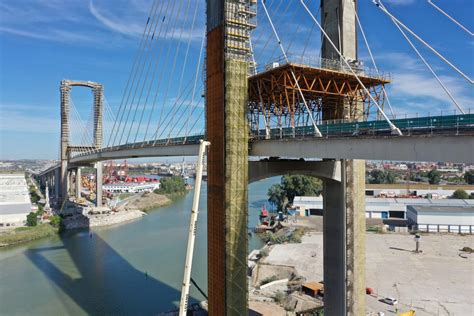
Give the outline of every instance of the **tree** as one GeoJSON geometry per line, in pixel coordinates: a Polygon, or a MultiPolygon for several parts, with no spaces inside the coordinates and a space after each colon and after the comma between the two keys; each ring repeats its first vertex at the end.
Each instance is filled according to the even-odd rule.
{"type": "Polygon", "coordinates": [[[50,218],[50,224],[54,227],[60,227],[60,226],[62,219],[59,215],[55,215],[50,218]]]}
{"type": "Polygon", "coordinates": [[[427,174],[428,180],[430,184],[439,184],[441,179],[441,174],[435,167],[434,169],[433,169],[427,174]]]}
{"type": "Polygon", "coordinates": [[[286,209],[287,204],[293,203],[295,196],[316,196],[321,194],[322,190],[322,181],[316,178],[310,176],[296,175],[290,176],[282,176],[280,184],[275,184],[270,187],[267,194],[268,196],[268,201],[280,211],[286,209]]]}
{"type": "Polygon", "coordinates": [[[27,226],[37,226],[37,221],[38,223],[37,217],[37,213],[35,212],[30,212],[27,216],[27,220],[26,222],[27,226]]]}
{"type": "Polygon", "coordinates": [[[390,184],[391,184],[395,183],[396,175],[393,171],[389,170],[388,170],[386,171],[385,172],[385,183],[390,184]]]}
{"type": "Polygon", "coordinates": [[[369,183],[376,184],[381,184],[385,182],[385,176],[384,171],[376,169],[375,169],[371,171],[369,175],[369,183]]]}
{"type": "Polygon", "coordinates": [[[461,189],[456,189],[458,190],[454,191],[451,197],[451,198],[456,199],[469,199],[469,194],[465,191],[461,189]]]}
{"type": "Polygon", "coordinates": [[[468,170],[470,171],[466,171],[464,175],[464,179],[467,183],[471,185],[474,184],[474,170],[468,170]]]}
{"type": "Polygon", "coordinates": [[[154,191],[157,193],[164,194],[184,193],[186,190],[186,185],[183,178],[179,176],[174,176],[170,177],[160,178],[160,189],[154,191]]]}

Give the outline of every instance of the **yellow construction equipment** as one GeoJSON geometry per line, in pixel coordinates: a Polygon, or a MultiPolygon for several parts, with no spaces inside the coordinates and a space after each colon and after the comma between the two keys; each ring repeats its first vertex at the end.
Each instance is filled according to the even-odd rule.
{"type": "Polygon", "coordinates": [[[409,310],[411,311],[405,312],[398,314],[398,316],[415,316],[415,311],[413,310],[409,310]]]}

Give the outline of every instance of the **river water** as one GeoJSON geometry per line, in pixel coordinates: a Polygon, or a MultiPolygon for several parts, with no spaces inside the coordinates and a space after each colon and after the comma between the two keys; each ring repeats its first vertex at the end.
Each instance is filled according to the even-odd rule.
{"type": "MultiPolygon", "coordinates": [[[[62,235],[29,243],[11,248],[0,250],[0,315],[82,315],[86,314],[103,315],[150,315],[176,308],[179,303],[187,236],[193,193],[192,191],[169,206],[152,211],[142,219],[112,227],[96,228],[89,230],[70,231],[62,235]]],[[[197,236],[192,274],[193,278],[203,290],[207,293],[207,244],[206,225],[207,221],[206,188],[203,184],[201,197],[197,236]]],[[[267,199],[266,192],[271,185],[278,182],[280,178],[271,178],[249,185],[249,227],[254,227],[258,219],[258,212],[267,199]]],[[[249,250],[260,248],[262,244],[258,237],[253,235],[249,239],[249,250]]],[[[191,287],[191,301],[196,302],[204,299],[200,293],[191,287]]]]}

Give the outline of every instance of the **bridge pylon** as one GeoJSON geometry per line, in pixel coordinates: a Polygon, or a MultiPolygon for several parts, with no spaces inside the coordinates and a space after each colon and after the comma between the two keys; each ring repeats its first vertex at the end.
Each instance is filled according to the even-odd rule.
{"type": "MultiPolygon", "coordinates": [[[[70,94],[72,86],[79,86],[91,88],[94,94],[93,99],[94,120],[93,141],[94,143],[87,147],[88,150],[102,148],[103,134],[103,86],[97,82],[85,81],[62,80],[60,85],[61,117],[61,147],[60,158],[61,164],[59,180],[60,188],[58,193],[60,205],[67,199],[70,187],[73,181],[69,181],[70,177],[69,172],[70,166],[69,161],[73,153],[84,149],[84,146],[76,146],[70,143],[70,94]]],[[[102,177],[102,163],[98,162],[96,165],[96,205],[102,205],[102,179],[97,179],[102,177]]],[[[80,173],[77,166],[75,173],[76,173],[75,182],[79,181],[79,187],[81,179],[76,175],[80,173]]],[[[76,183],[76,189],[78,186],[76,183]]]]}

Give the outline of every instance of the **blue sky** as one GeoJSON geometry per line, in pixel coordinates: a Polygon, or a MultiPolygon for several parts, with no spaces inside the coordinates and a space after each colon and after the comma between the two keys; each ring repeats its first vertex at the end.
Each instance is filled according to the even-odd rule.
{"type": "MultiPolygon", "coordinates": [[[[151,5],[152,0],[4,0],[0,5],[0,159],[17,159],[24,158],[57,159],[59,147],[59,84],[62,79],[92,80],[104,84],[106,98],[112,111],[117,113],[151,5]]],[[[393,82],[388,88],[389,96],[397,113],[422,113],[454,110],[454,106],[422,63],[414,53],[388,18],[368,0],[359,0],[359,15],[379,68],[392,75],[393,82]]],[[[184,22],[181,33],[181,49],[173,72],[173,52],[168,59],[157,53],[160,45],[169,45],[169,37],[158,38],[155,54],[159,55],[158,69],[164,68],[163,83],[157,91],[157,108],[153,113],[147,108],[144,112],[145,122],[151,114],[151,123],[158,125],[158,113],[163,108],[163,116],[169,118],[168,111],[176,100],[180,73],[184,73],[183,92],[192,83],[199,53],[204,25],[204,0],[175,0],[176,6],[183,2],[182,8],[174,18],[176,25],[184,22]],[[192,11],[198,7],[195,26],[191,27],[192,11]],[[187,65],[183,65],[188,42],[190,47],[187,65]],[[177,73],[172,80],[170,73],[177,73]],[[170,85],[164,79],[170,79],[170,85]]],[[[473,53],[474,39],[433,8],[424,0],[393,0],[384,2],[388,9],[469,76],[474,77],[473,53]]],[[[309,37],[306,55],[317,55],[320,47],[320,36],[313,23],[297,1],[267,0],[267,5],[285,46],[291,54],[301,54],[309,37]]],[[[418,43],[418,47],[463,107],[473,108],[474,93],[471,85],[418,43]]],[[[262,8],[258,7],[258,28],[254,33],[255,54],[260,65],[280,55],[262,8]]],[[[474,2],[469,0],[433,1],[468,28],[473,31],[474,2]]],[[[80,116],[86,121],[90,113],[91,93],[84,89],[74,89],[72,94],[74,103],[80,116]]],[[[202,127],[202,102],[198,104],[202,89],[202,80],[199,78],[196,96],[191,102],[190,92],[182,98],[198,109],[192,115],[190,121],[199,120],[196,131],[202,127]]],[[[359,56],[369,65],[368,52],[359,37],[359,56]]],[[[315,15],[319,1],[308,1],[315,15]]],[[[141,139],[143,131],[134,134],[133,129],[131,138],[141,139]]],[[[80,140],[82,136],[79,132],[74,138],[80,140]]],[[[141,114],[138,110],[137,121],[141,114]]]]}

